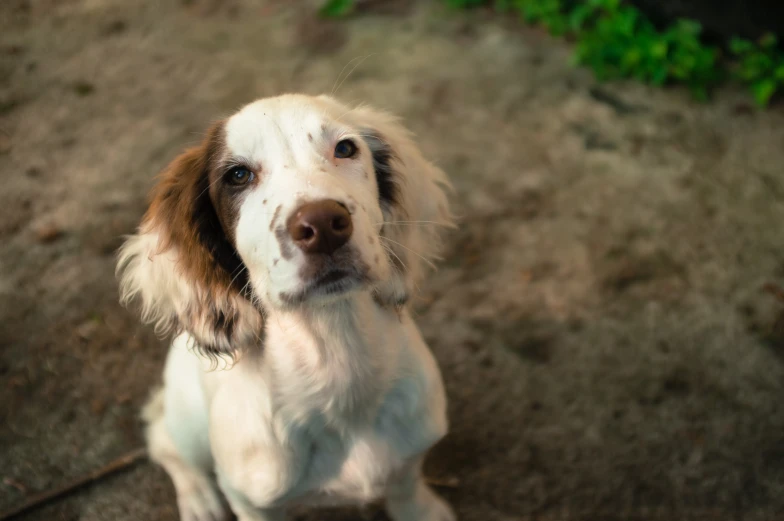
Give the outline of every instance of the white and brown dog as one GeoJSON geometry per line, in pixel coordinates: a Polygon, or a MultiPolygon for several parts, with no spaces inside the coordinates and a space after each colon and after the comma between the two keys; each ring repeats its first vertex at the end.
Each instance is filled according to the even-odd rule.
{"type": "Polygon", "coordinates": [[[176,331],[164,370],[164,388],[155,394],[145,411],[150,456],[167,470],[176,489],[182,521],[222,521],[233,511],[241,521],[283,520],[288,506],[365,502],[383,498],[394,521],[454,521],[452,510],[425,485],[420,469],[425,452],[447,433],[446,400],[439,369],[407,309],[407,301],[421,279],[424,266],[437,253],[439,228],[450,224],[445,174],[425,159],[407,132],[390,116],[365,107],[349,109],[328,97],[288,95],[256,101],[211,128],[201,145],[183,152],[162,174],[138,233],[126,240],[118,264],[123,302],[139,298],[143,318],[164,331],[176,331]]]}

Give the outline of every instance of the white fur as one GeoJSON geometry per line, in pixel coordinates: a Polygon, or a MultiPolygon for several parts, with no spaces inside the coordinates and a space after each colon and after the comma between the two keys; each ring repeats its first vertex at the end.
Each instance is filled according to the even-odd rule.
{"type": "Polygon", "coordinates": [[[249,347],[232,356],[206,358],[191,348],[195,338],[203,339],[207,331],[190,331],[179,318],[195,305],[200,288],[177,269],[179,252],[173,248],[161,253],[160,230],[145,226],[123,246],[119,264],[123,300],[140,297],[143,318],[164,328],[178,325],[187,329],[173,340],[164,373],[164,386],[146,409],[150,455],[172,476],[183,521],[214,521],[229,516],[225,500],[241,521],[282,520],[288,507],[294,504],[354,503],[386,498],[389,513],[395,521],[454,521],[452,510],[423,483],[420,466],[425,452],[447,432],[446,399],[438,367],[405,306],[379,305],[412,293],[423,276],[423,264],[437,253],[439,227],[449,224],[445,174],[424,159],[408,133],[391,117],[365,107],[350,110],[330,98],[291,95],[257,101],[245,107],[226,122],[226,140],[229,156],[257,166],[258,183],[241,198],[235,232],[236,249],[247,268],[254,296],[266,313],[263,319],[246,300],[219,302],[219,307],[236,309],[249,322],[264,320],[264,340],[248,337],[249,347]],[[368,267],[367,282],[335,297],[306,299],[301,305],[286,305],[280,294],[295,292],[304,285],[298,271],[307,260],[296,247],[287,259],[271,225],[274,216],[280,224],[303,202],[331,198],[351,207],[354,231],[351,240],[359,262],[368,267]],[[400,176],[399,204],[385,209],[379,204],[370,151],[360,135],[370,129],[381,134],[394,152],[393,167],[400,176]],[[335,159],[332,154],[336,141],[354,137],[361,150],[357,159],[335,159]],[[395,268],[395,256],[406,269],[395,268]]]}

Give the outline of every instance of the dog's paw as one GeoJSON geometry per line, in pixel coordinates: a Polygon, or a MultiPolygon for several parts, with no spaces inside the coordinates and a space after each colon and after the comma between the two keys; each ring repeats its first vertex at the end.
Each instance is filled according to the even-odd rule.
{"type": "Polygon", "coordinates": [[[437,496],[433,495],[432,501],[430,507],[427,517],[421,521],[457,521],[457,517],[451,507],[444,500],[437,496]]]}
{"type": "Polygon", "coordinates": [[[225,502],[219,492],[213,486],[205,485],[207,486],[194,487],[183,493],[178,493],[177,502],[180,515],[180,521],[228,521],[231,517],[231,513],[225,502]]]}
{"type": "Polygon", "coordinates": [[[457,517],[452,509],[444,500],[434,493],[428,488],[422,487],[417,495],[408,501],[388,501],[387,506],[387,511],[390,517],[395,521],[457,521],[457,517]]]}

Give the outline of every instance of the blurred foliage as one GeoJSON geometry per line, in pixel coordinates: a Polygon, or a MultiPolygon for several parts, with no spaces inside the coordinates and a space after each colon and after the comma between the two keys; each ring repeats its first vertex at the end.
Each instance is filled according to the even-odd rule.
{"type": "Polygon", "coordinates": [[[320,9],[319,14],[323,17],[331,18],[344,16],[350,13],[354,9],[355,0],[327,0],[320,9]]]}
{"type": "Polygon", "coordinates": [[[656,28],[638,9],[619,0],[591,0],[566,2],[562,0],[498,0],[495,4],[497,9],[517,11],[525,21],[543,26],[553,35],[567,35],[575,41],[574,63],[590,67],[600,81],[623,78],[633,78],[649,84],[658,85],[678,83],[687,85],[697,99],[706,100],[711,88],[724,78],[719,64],[719,50],[700,41],[701,26],[693,21],[679,20],[662,31],[656,28]]]}
{"type": "MultiPolygon", "coordinates": [[[[497,11],[518,13],[527,23],[541,26],[554,36],[566,36],[575,42],[574,63],[590,67],[600,81],[625,78],[633,78],[651,85],[680,84],[687,86],[697,100],[706,100],[713,88],[728,77],[738,80],[749,88],[758,104],[763,107],[768,104],[773,95],[784,88],[784,53],[778,48],[775,36],[767,35],[755,42],[736,38],[731,41],[730,50],[738,63],[730,64],[723,60],[720,49],[702,42],[702,26],[695,21],[680,19],[662,29],[657,28],[639,9],[620,0],[444,0],[452,8],[463,8],[493,6],[497,11]]],[[[327,0],[321,9],[322,16],[333,17],[344,16],[353,10],[357,0],[327,0]]]]}
{"type": "Polygon", "coordinates": [[[736,65],[733,71],[733,76],[744,84],[748,85],[758,105],[765,107],[774,94],[784,88],[784,53],[777,46],[777,40],[774,34],[767,34],[756,42],[734,37],[730,44],[730,50],[737,59],[736,65]]]}

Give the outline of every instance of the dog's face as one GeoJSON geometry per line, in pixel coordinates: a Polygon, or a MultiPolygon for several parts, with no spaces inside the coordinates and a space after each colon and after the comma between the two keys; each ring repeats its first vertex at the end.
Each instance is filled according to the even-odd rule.
{"type": "Polygon", "coordinates": [[[123,299],[141,296],[143,316],[164,328],[174,325],[191,333],[206,352],[228,353],[260,342],[265,312],[320,305],[358,291],[371,291],[379,305],[403,305],[421,275],[422,265],[436,253],[438,230],[450,220],[443,188],[448,184],[442,172],[424,159],[412,140],[393,118],[366,108],[348,109],[330,98],[289,95],[257,101],[212,127],[201,146],[186,151],[165,170],[153,194],[153,200],[140,229],[124,246],[120,257],[123,299]]]}
{"type": "Polygon", "coordinates": [[[210,173],[210,194],[222,224],[247,269],[253,289],[270,306],[281,306],[314,303],[388,280],[393,270],[379,237],[385,220],[383,209],[394,205],[394,186],[389,169],[390,150],[370,129],[356,127],[341,119],[342,113],[333,103],[318,99],[303,103],[301,99],[284,97],[259,101],[244,108],[226,122],[222,156],[210,173]]]}

